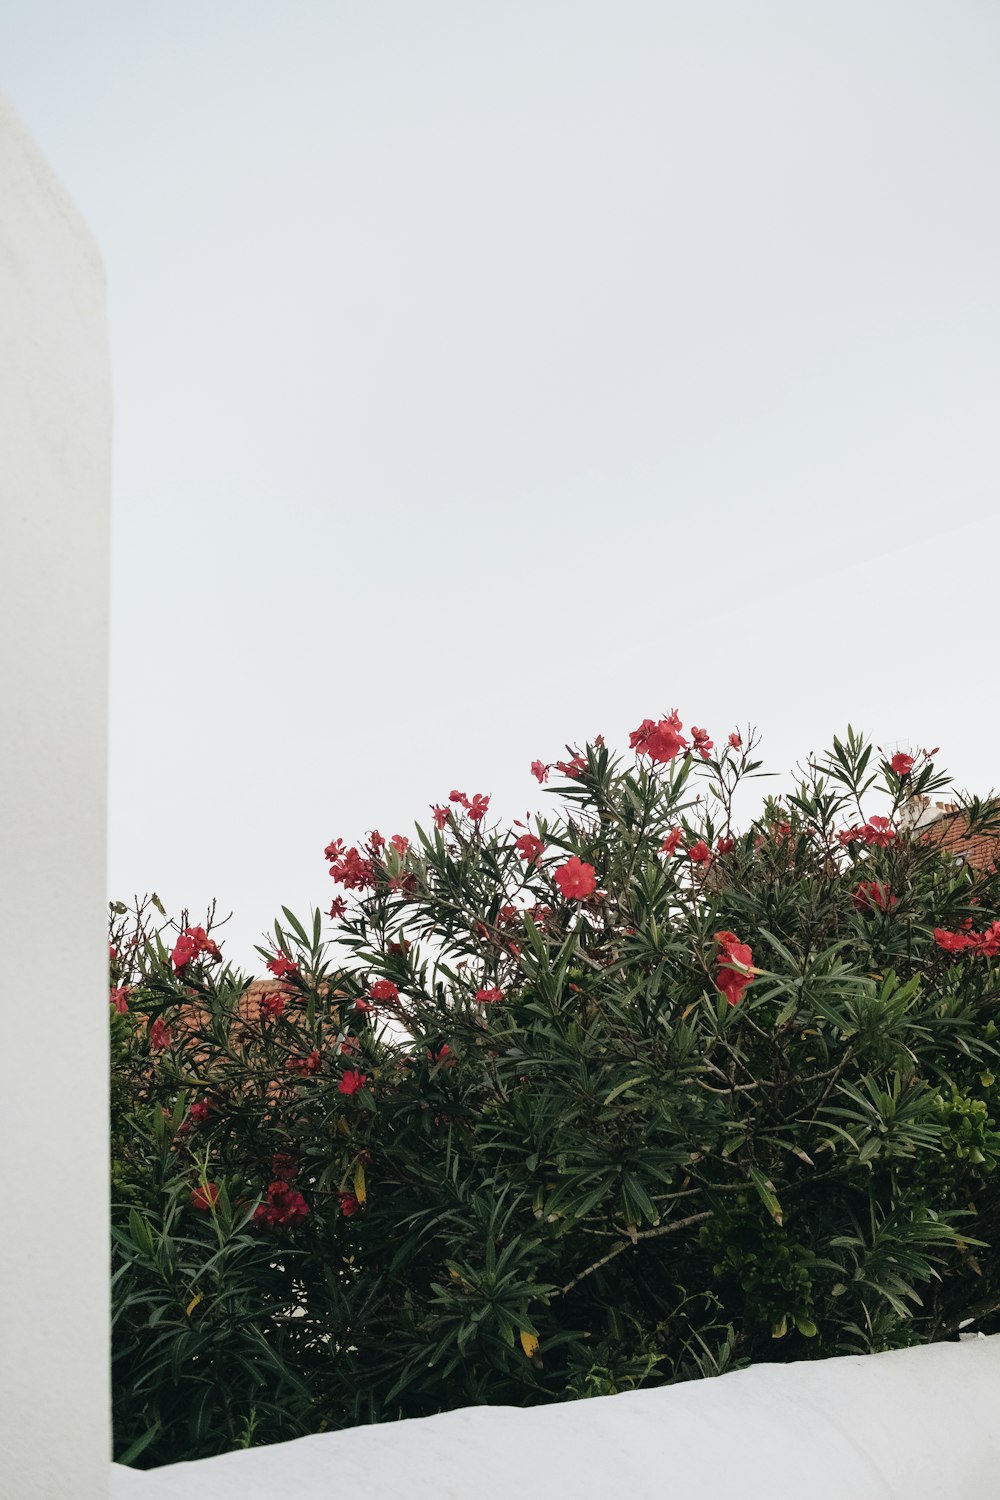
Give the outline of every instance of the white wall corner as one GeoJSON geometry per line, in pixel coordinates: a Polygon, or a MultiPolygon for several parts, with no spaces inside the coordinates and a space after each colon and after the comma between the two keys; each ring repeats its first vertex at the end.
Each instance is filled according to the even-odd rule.
{"type": "Polygon", "coordinates": [[[0,846],[0,943],[5,973],[0,995],[0,1493],[15,1500],[105,1500],[109,1483],[107,1067],[106,830],[106,755],[111,405],[104,272],[91,236],[10,107],[0,98],[0,846]]]}

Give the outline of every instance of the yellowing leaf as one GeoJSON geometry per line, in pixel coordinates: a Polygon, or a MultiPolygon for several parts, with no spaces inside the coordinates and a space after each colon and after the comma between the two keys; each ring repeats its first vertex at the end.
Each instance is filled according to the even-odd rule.
{"type": "Polygon", "coordinates": [[[202,1299],[202,1293],[197,1293],[189,1302],[185,1310],[185,1315],[190,1317],[194,1310],[202,1299]]]}
{"type": "Polygon", "coordinates": [[[531,1358],[539,1347],[539,1340],[534,1334],[524,1331],[520,1331],[520,1340],[523,1351],[528,1358],[531,1358]]]}
{"type": "Polygon", "coordinates": [[[365,1173],[363,1164],[359,1161],[355,1168],[353,1180],[354,1192],[355,1196],[360,1204],[364,1205],[366,1202],[366,1184],[365,1173]]]}

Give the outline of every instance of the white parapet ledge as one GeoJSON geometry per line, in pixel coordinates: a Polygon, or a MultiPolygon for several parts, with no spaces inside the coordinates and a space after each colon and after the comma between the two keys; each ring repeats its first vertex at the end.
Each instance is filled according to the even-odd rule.
{"type": "Polygon", "coordinates": [[[1000,1336],[879,1354],[783,1365],[764,1365],[712,1379],[609,1397],[533,1408],[475,1407],[418,1420],[362,1427],[144,1472],[113,1467],[112,1500],[342,1500],[508,1500],[518,1496],[562,1500],[863,1500],[988,1500],[1000,1492],[1000,1336]]]}

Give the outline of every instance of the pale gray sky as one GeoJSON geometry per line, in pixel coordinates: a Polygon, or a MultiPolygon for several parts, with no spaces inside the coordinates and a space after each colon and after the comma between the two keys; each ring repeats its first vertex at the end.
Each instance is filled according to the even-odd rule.
{"type": "Polygon", "coordinates": [[[541,801],[527,764],[599,730],[621,745],[639,719],[671,709],[720,735],[752,718],[778,772],[852,721],[884,743],[938,744],[960,784],[984,791],[1000,780],[996,701],[1000,452],[1000,9],[987,1],[505,0],[326,0],[170,0],[8,0],[0,12],[0,80],[92,227],[108,266],[116,399],[110,879],[115,896],[156,887],[169,907],[235,909],[227,951],[243,960],[282,902],[302,912],[334,894],[321,851],[331,837],[405,830],[453,785],[492,793],[497,810],[514,816],[541,801]]]}

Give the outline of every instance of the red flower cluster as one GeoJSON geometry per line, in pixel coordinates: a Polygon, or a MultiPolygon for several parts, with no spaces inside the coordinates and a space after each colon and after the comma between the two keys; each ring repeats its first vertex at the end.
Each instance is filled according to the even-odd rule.
{"type": "MultiPolygon", "coordinates": [[[[638,754],[647,754],[653,762],[662,764],[671,761],[683,750],[688,749],[688,741],[681,736],[680,731],[683,727],[675,709],[669,716],[656,722],[648,718],[630,735],[630,746],[638,754]]],[[[698,731],[702,745],[706,743],[707,736],[705,731],[698,731]]]]}
{"type": "MultiPolygon", "coordinates": [[[[969,948],[980,956],[992,958],[1000,954],[1000,920],[991,922],[989,927],[979,934],[970,930],[955,932],[935,928],[933,934],[934,942],[945,951],[956,954],[969,948]]],[[[971,919],[967,919],[967,923],[971,926],[971,919]]]]}
{"type": "Polygon", "coordinates": [[[342,919],[346,912],[346,900],[339,896],[333,899],[328,915],[333,920],[338,920],[342,919]]]}
{"type": "Polygon", "coordinates": [[[501,1002],[504,998],[504,994],[501,989],[494,987],[485,987],[477,990],[475,998],[477,1002],[485,1004],[501,1002]]]}
{"type": "Polygon", "coordinates": [[[262,994],[258,1001],[259,1012],[262,1019],[267,1018],[273,1019],[281,1015],[285,1008],[287,996],[283,991],[262,994]]]}
{"type": "Polygon", "coordinates": [[[445,806],[435,805],[432,810],[433,820],[437,829],[443,830],[447,825],[450,814],[449,809],[445,806]]]}
{"type": "Polygon", "coordinates": [[[293,962],[284,952],[280,952],[278,955],[268,960],[266,966],[269,971],[276,977],[280,979],[289,974],[298,974],[299,966],[297,962],[293,962]]]}
{"type": "Polygon", "coordinates": [[[591,864],[581,861],[579,857],[574,855],[554,872],[554,880],[560,892],[565,899],[584,899],[592,894],[596,888],[596,870],[591,864]]]}
{"type": "Polygon", "coordinates": [[[204,1124],[209,1117],[211,1110],[211,1105],[207,1099],[201,1099],[192,1104],[189,1111],[189,1118],[192,1123],[196,1125],[204,1124]]]}
{"type": "Polygon", "coordinates": [[[532,761],[530,769],[533,776],[538,780],[539,784],[544,784],[548,778],[550,766],[540,760],[537,759],[532,761]]]}
{"type": "Polygon", "coordinates": [[[110,1003],[120,1015],[128,1013],[128,996],[130,992],[129,986],[121,986],[111,990],[110,995],[110,1003]]]}
{"type": "Polygon", "coordinates": [[[330,877],[349,890],[359,890],[373,886],[375,881],[373,861],[362,855],[355,846],[345,851],[343,839],[338,839],[328,844],[323,854],[330,863],[330,877]]]}
{"type": "Polygon", "coordinates": [[[734,837],[728,836],[720,836],[717,841],[716,846],[716,852],[723,856],[729,854],[735,847],[736,841],[734,837]]]}
{"type": "Polygon", "coordinates": [[[880,816],[874,816],[863,824],[858,824],[841,831],[837,836],[840,843],[844,846],[854,842],[863,842],[871,846],[884,847],[888,846],[896,836],[890,820],[880,816]]]}
{"type": "Polygon", "coordinates": [[[169,1045],[172,1039],[169,1028],[164,1022],[162,1017],[158,1017],[153,1021],[149,1034],[151,1051],[162,1051],[169,1045]]]}
{"type": "Polygon", "coordinates": [[[735,731],[729,734],[728,741],[729,745],[734,749],[742,749],[742,742],[740,734],[735,731]]]}
{"type": "Polygon", "coordinates": [[[544,850],[544,842],[536,836],[526,832],[515,841],[515,848],[520,856],[528,863],[537,863],[544,850]]]}
{"type": "Polygon", "coordinates": [[[661,845],[661,851],[669,856],[674,855],[678,850],[683,836],[681,828],[675,828],[666,835],[661,845]]]}
{"type": "Polygon", "coordinates": [[[702,864],[707,864],[711,862],[712,854],[705,840],[699,839],[692,845],[688,851],[688,857],[693,863],[702,864]]]}
{"type": "Polygon", "coordinates": [[[338,1085],[338,1091],[345,1096],[352,1096],[363,1088],[368,1080],[366,1075],[356,1070],[348,1069],[342,1076],[338,1085]]]}
{"type": "Polygon", "coordinates": [[[716,986],[725,996],[730,1005],[736,1005],[741,999],[746,988],[753,983],[752,965],[754,960],[749,945],[741,942],[733,932],[721,931],[714,935],[718,950],[716,958],[719,968],[715,978],[716,986]]]}
{"type": "Polygon", "coordinates": [[[878,882],[860,882],[852,897],[854,907],[860,911],[877,910],[885,912],[898,904],[898,898],[890,892],[888,886],[878,882]]]}
{"type": "Polygon", "coordinates": [[[379,1003],[396,1003],[399,999],[399,992],[397,987],[392,981],[383,978],[375,981],[370,987],[370,994],[372,1001],[379,1003]]]}
{"type": "Polygon", "coordinates": [[[578,779],[587,766],[587,758],[576,753],[569,761],[555,761],[553,768],[569,779],[578,779]]]}
{"type": "Polygon", "coordinates": [[[900,777],[907,776],[911,772],[914,762],[914,757],[902,752],[898,752],[892,756],[890,763],[892,771],[900,777]]]}
{"type": "Polygon", "coordinates": [[[269,1185],[266,1200],[255,1209],[252,1216],[252,1222],[272,1227],[291,1228],[302,1222],[308,1216],[309,1208],[302,1194],[292,1189],[286,1180],[276,1180],[269,1185]]]}
{"type": "Polygon", "coordinates": [[[213,1182],[198,1186],[193,1189],[190,1196],[191,1206],[200,1212],[210,1212],[217,1202],[219,1195],[219,1189],[213,1182]]]}
{"type": "Polygon", "coordinates": [[[345,1191],[338,1194],[340,1212],[345,1217],[351,1217],[361,1207],[360,1202],[354,1193],[349,1191],[345,1191]]]}
{"type": "MultiPolygon", "coordinates": [[[[471,799],[464,793],[458,790],[451,790],[448,801],[462,805],[472,822],[480,822],[488,810],[490,798],[487,794],[475,793],[471,799]]],[[[435,821],[437,821],[437,813],[445,809],[435,809],[435,821]]],[[[443,822],[439,822],[438,827],[444,827],[443,822]]]]}
{"type": "Polygon", "coordinates": [[[692,726],[691,732],[694,749],[698,751],[703,759],[709,759],[715,743],[710,738],[707,730],[692,726]]]}
{"type": "Polygon", "coordinates": [[[317,1049],[313,1049],[305,1058],[289,1058],[287,1064],[289,1070],[307,1076],[318,1072],[321,1066],[321,1052],[317,1049]]]}
{"type": "Polygon", "coordinates": [[[207,936],[206,930],[202,927],[190,927],[183,930],[180,934],[171,955],[175,971],[179,973],[192,959],[206,952],[215,961],[220,961],[222,956],[218,945],[207,936]]]}

